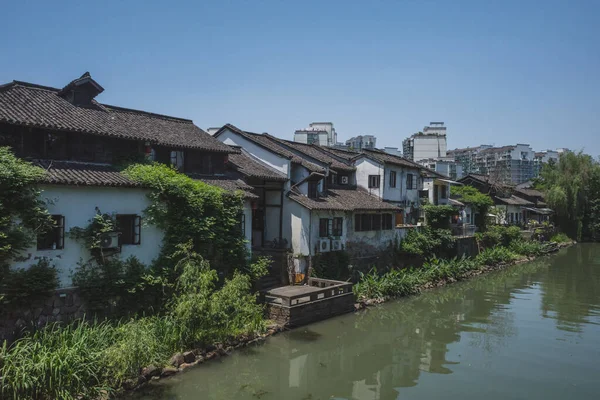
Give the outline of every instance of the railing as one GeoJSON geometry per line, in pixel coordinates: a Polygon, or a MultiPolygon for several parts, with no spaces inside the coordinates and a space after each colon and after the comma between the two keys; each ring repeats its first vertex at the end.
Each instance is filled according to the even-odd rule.
{"type": "MultiPolygon", "coordinates": [[[[329,298],[338,297],[352,293],[352,283],[315,278],[309,278],[308,285],[304,287],[311,291],[294,295],[274,294],[270,292],[266,296],[279,298],[282,306],[292,306],[300,304],[329,298]],[[317,290],[311,288],[321,288],[317,290]]],[[[299,289],[303,287],[300,286],[295,286],[299,289]]]]}
{"type": "Polygon", "coordinates": [[[468,237],[473,236],[476,230],[476,226],[474,225],[464,224],[462,225],[455,225],[451,226],[452,235],[455,236],[464,237],[468,237]]]}

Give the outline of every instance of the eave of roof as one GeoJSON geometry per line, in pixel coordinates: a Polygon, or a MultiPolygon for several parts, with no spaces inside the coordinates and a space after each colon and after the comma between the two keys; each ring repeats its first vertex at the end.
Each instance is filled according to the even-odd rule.
{"type": "Polygon", "coordinates": [[[401,210],[398,206],[383,201],[377,197],[372,195],[361,189],[357,188],[355,189],[330,189],[326,191],[326,196],[315,199],[310,198],[302,194],[292,191],[288,192],[288,197],[306,208],[311,210],[350,211],[385,211],[392,212],[401,210]]]}

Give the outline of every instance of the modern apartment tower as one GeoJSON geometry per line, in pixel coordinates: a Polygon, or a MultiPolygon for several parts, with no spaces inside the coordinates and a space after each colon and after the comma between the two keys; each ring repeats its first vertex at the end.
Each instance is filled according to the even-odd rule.
{"type": "Polygon", "coordinates": [[[348,148],[352,150],[360,151],[364,149],[376,149],[376,137],[372,135],[360,135],[347,140],[345,144],[348,148]]]}
{"type": "Polygon", "coordinates": [[[337,144],[337,134],[332,122],[312,122],[307,129],[296,130],[294,134],[294,141],[297,142],[307,144],[314,144],[322,146],[333,146],[337,144]]]}
{"type": "Polygon", "coordinates": [[[429,126],[425,126],[422,132],[415,133],[403,141],[403,154],[405,158],[415,161],[430,159],[434,159],[445,158],[447,150],[446,127],[444,126],[444,122],[430,122],[429,126]]]}

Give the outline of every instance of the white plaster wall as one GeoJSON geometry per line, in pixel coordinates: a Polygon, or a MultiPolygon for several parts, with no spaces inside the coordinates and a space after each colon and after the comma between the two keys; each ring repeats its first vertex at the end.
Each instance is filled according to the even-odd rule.
{"type": "MultiPolygon", "coordinates": [[[[345,240],[353,242],[358,242],[373,246],[379,249],[382,249],[389,245],[391,240],[393,242],[398,230],[394,228],[389,230],[369,231],[362,231],[356,232],[354,229],[355,213],[353,213],[348,215],[346,222],[348,228],[345,240]]],[[[395,220],[395,216],[393,212],[389,212],[392,214],[393,224],[395,220]]],[[[363,214],[363,212],[358,212],[358,214],[363,214]]]]}
{"type": "Polygon", "coordinates": [[[71,273],[76,267],[80,260],[87,261],[92,257],[81,243],[70,238],[68,234],[70,229],[77,226],[82,227],[87,226],[96,213],[95,208],[98,207],[102,213],[129,214],[137,214],[142,216],[141,245],[123,245],[120,256],[123,260],[132,255],[148,266],[158,256],[162,246],[163,234],[158,228],[144,223],[143,212],[150,204],[146,196],[148,191],[135,188],[81,187],[50,185],[43,185],[41,197],[50,201],[48,208],[50,214],[59,214],[65,216],[65,228],[64,249],[37,251],[35,246],[24,252],[23,256],[30,258],[26,261],[16,262],[12,267],[19,268],[26,268],[36,263],[38,258],[47,257],[58,269],[61,288],[71,286],[71,273]]]}
{"type": "Polygon", "coordinates": [[[291,181],[295,184],[301,181],[306,178],[310,175],[310,171],[309,171],[304,167],[300,165],[296,164],[292,164],[291,177],[290,176],[291,181]]]}
{"type": "Polygon", "coordinates": [[[387,180],[384,176],[385,171],[382,165],[371,160],[365,157],[362,157],[355,162],[356,172],[356,182],[357,186],[361,187],[368,191],[372,194],[382,198],[384,191],[384,186],[387,185],[387,180]],[[369,175],[380,175],[380,188],[368,188],[368,181],[369,175]]]}
{"type": "Polygon", "coordinates": [[[288,199],[287,209],[288,209],[290,217],[291,235],[291,247],[294,255],[310,255],[309,243],[310,231],[310,211],[294,201],[288,199]]]}
{"type": "Polygon", "coordinates": [[[232,145],[241,147],[258,159],[266,164],[290,177],[290,168],[291,162],[289,159],[280,156],[264,148],[236,133],[226,129],[216,138],[225,144],[232,145]]]}
{"type": "Polygon", "coordinates": [[[251,204],[248,200],[244,200],[244,207],[243,211],[245,220],[245,225],[244,234],[246,241],[246,248],[251,252],[252,234],[252,211],[251,204]]]}
{"type": "Polygon", "coordinates": [[[350,214],[348,214],[342,211],[326,211],[322,210],[316,211],[312,211],[312,219],[310,249],[311,255],[316,255],[315,248],[319,240],[324,239],[319,237],[319,224],[321,218],[330,219],[339,217],[343,218],[342,235],[339,240],[341,240],[342,244],[345,246],[348,235],[349,223],[349,218],[350,214]]]}

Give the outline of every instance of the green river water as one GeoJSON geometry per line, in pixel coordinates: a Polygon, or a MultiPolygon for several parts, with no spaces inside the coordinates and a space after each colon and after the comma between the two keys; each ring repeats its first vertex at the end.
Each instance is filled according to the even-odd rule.
{"type": "Polygon", "coordinates": [[[380,399],[600,399],[600,244],[584,244],[562,250],[559,254],[428,292],[421,295],[392,302],[359,313],[342,316],[269,338],[264,345],[250,347],[161,382],[138,397],[145,399],[264,399],[322,400],[329,399],[375,400],[380,399]]]}

